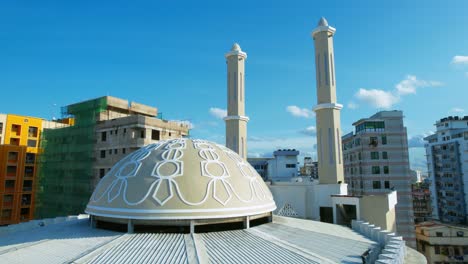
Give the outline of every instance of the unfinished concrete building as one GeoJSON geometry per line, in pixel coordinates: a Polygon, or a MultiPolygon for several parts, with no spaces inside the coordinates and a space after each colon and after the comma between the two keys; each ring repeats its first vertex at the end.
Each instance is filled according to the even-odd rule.
{"type": "Polygon", "coordinates": [[[164,139],[187,137],[189,133],[189,125],[182,122],[164,120],[159,118],[157,108],[109,96],[98,98],[66,106],[61,110],[64,117],[74,117],[74,125],[69,127],[57,129],[45,129],[41,141],[44,150],[40,158],[40,164],[38,194],[36,216],[42,218],[82,213],[88,201],[88,197],[99,181],[110,169],[117,162],[126,155],[145,145],[164,139]]]}

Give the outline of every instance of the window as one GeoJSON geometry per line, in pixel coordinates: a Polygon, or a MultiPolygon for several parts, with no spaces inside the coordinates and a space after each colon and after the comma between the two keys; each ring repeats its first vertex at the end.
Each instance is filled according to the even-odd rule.
{"type": "Polygon", "coordinates": [[[105,175],[105,170],[106,169],[102,168],[99,170],[99,174],[100,178],[103,178],[105,175]]]}
{"type": "Polygon", "coordinates": [[[383,153],[382,151],[382,159],[388,159],[388,154],[385,150],[383,153]]]}
{"type": "Polygon", "coordinates": [[[379,181],[373,181],[373,189],[381,189],[381,182],[379,181]]]}
{"type": "Polygon", "coordinates": [[[110,156],[112,153],[112,149],[109,149],[108,151],[110,156]]]}
{"type": "Polygon", "coordinates": [[[440,246],[436,245],[434,246],[435,254],[439,255],[440,253],[440,246]]]}
{"type": "Polygon", "coordinates": [[[107,135],[105,131],[103,132],[101,132],[101,141],[104,141],[102,142],[106,141],[106,139],[107,135]]]}
{"type": "Polygon", "coordinates": [[[124,135],[125,133],[126,135],[127,130],[125,127],[123,130],[124,135]]]}
{"type": "Polygon", "coordinates": [[[383,168],[384,174],[389,174],[389,166],[384,166],[383,168]]]}
{"type": "Polygon", "coordinates": [[[387,143],[387,139],[386,135],[382,135],[384,136],[381,136],[381,139],[382,145],[386,145],[387,143]]]}
{"type": "Polygon", "coordinates": [[[145,138],[145,130],[141,130],[140,133],[140,138],[145,138]]]}
{"type": "Polygon", "coordinates": [[[356,140],[354,141],[356,146],[360,146],[361,142],[361,139],[360,138],[356,138],[358,139],[354,139],[356,140]]]}
{"type": "Polygon", "coordinates": [[[436,232],[436,236],[439,237],[443,237],[443,233],[441,232],[436,232]]]}
{"type": "Polygon", "coordinates": [[[114,154],[118,154],[118,149],[114,149],[114,154]]]}
{"type": "Polygon", "coordinates": [[[7,176],[14,177],[16,176],[17,168],[16,166],[7,166],[7,176]]]}
{"type": "Polygon", "coordinates": [[[296,164],[286,164],[286,168],[296,168],[296,164]]]}
{"type": "Polygon", "coordinates": [[[376,152],[371,152],[371,159],[375,160],[379,159],[379,152],[375,151],[376,152]]]}
{"type": "Polygon", "coordinates": [[[32,166],[25,166],[24,173],[24,177],[28,177],[30,178],[34,177],[34,167],[32,166]]]}
{"type": "Polygon", "coordinates": [[[462,231],[457,231],[456,235],[458,236],[456,237],[463,237],[464,236],[464,232],[462,231]]]}
{"type": "Polygon", "coordinates": [[[152,134],[151,139],[154,140],[160,140],[160,131],[158,130],[152,130],[152,134]]]}
{"type": "Polygon", "coordinates": [[[372,166],[372,174],[380,174],[380,167],[378,166],[372,166]]]}
{"type": "Polygon", "coordinates": [[[29,164],[33,164],[35,161],[35,154],[33,153],[26,153],[26,163],[29,164]]]}
{"type": "Polygon", "coordinates": [[[100,156],[101,158],[105,158],[106,157],[106,153],[105,150],[101,150],[100,152],[100,156]]]}
{"type": "Polygon", "coordinates": [[[30,147],[31,147],[35,148],[37,145],[37,140],[28,140],[27,142],[27,146],[30,147]]]}
{"type": "Polygon", "coordinates": [[[17,163],[18,159],[18,152],[8,152],[8,162],[11,163],[17,163]]]}
{"type": "Polygon", "coordinates": [[[28,128],[28,137],[38,137],[38,129],[39,128],[35,127],[32,126],[28,128]]]}
{"type": "Polygon", "coordinates": [[[126,149],[124,148],[122,148],[122,154],[126,154],[126,149]]]}
{"type": "Polygon", "coordinates": [[[16,124],[13,124],[11,129],[12,133],[16,136],[20,136],[21,134],[21,126],[16,124]]]}
{"type": "Polygon", "coordinates": [[[20,141],[19,138],[10,138],[10,145],[20,146],[18,145],[20,145],[20,141]]]}
{"type": "Polygon", "coordinates": [[[384,188],[386,189],[390,189],[390,182],[388,181],[384,181],[384,188]]]}
{"type": "Polygon", "coordinates": [[[23,181],[23,189],[21,190],[26,191],[32,191],[33,181],[31,180],[27,180],[23,181]]]}
{"type": "Polygon", "coordinates": [[[377,137],[370,137],[369,145],[375,147],[378,145],[378,141],[377,137]]]}
{"type": "Polygon", "coordinates": [[[362,174],[363,172],[361,165],[359,168],[359,173],[362,174]]]}
{"type": "Polygon", "coordinates": [[[361,160],[362,159],[362,155],[360,151],[358,154],[358,159],[361,160]]]}

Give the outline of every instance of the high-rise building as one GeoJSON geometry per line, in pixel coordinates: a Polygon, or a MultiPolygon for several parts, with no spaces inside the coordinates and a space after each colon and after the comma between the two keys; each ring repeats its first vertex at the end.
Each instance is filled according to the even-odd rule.
{"type": "Polygon", "coordinates": [[[414,216],[412,200],[411,179],[412,178],[409,166],[408,148],[407,141],[407,133],[406,128],[403,123],[403,113],[400,111],[381,111],[370,117],[361,119],[354,123],[355,131],[343,136],[342,140],[345,169],[345,177],[348,184],[348,193],[355,195],[372,195],[386,193],[396,189],[398,201],[396,208],[396,228],[399,235],[403,236],[410,246],[414,246],[415,239],[414,222],[414,216]]]}
{"type": "Polygon", "coordinates": [[[62,124],[47,121],[40,118],[9,114],[0,114],[0,182],[0,225],[13,224],[26,221],[33,220],[35,200],[35,186],[37,182],[36,175],[36,162],[37,156],[40,152],[39,143],[43,127],[55,127],[62,124]]]}
{"type": "Polygon", "coordinates": [[[109,171],[112,166],[124,156],[143,146],[156,142],[163,139],[179,138],[187,136],[189,131],[189,126],[183,123],[164,120],[157,118],[157,109],[152,107],[109,96],[98,98],[66,106],[62,109],[64,116],[74,118],[73,126],[57,129],[44,129],[42,140],[44,150],[41,156],[39,175],[40,179],[39,183],[36,216],[42,218],[82,213],[88,201],[89,195],[102,177],[109,171]]]}
{"type": "Polygon", "coordinates": [[[433,211],[433,218],[446,223],[461,224],[468,224],[468,166],[467,162],[468,158],[468,116],[461,118],[457,116],[449,116],[436,122],[436,132],[424,139],[428,142],[425,144],[428,169],[428,175],[431,182],[431,188],[433,211]]]}
{"type": "Polygon", "coordinates": [[[426,179],[425,181],[417,182],[412,184],[412,191],[413,203],[414,217],[415,223],[418,223],[431,220],[432,218],[432,208],[430,188],[430,181],[426,179]]]}
{"type": "Polygon", "coordinates": [[[242,51],[239,45],[235,43],[229,52],[225,54],[225,56],[227,63],[227,115],[224,119],[226,123],[226,146],[235,152],[239,154],[242,158],[247,159],[247,123],[250,119],[245,114],[245,61],[247,57],[246,53],[242,51]]]}

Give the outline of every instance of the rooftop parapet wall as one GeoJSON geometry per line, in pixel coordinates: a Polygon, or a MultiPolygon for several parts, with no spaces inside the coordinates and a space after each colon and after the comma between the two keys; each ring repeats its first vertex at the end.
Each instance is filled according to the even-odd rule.
{"type": "Polygon", "coordinates": [[[367,263],[385,263],[400,264],[404,263],[406,252],[406,248],[405,241],[403,241],[402,237],[398,236],[393,233],[383,230],[381,228],[371,224],[367,222],[356,220],[352,220],[352,229],[370,239],[379,243],[383,249],[377,256],[375,252],[371,251],[366,257],[367,263]]]}

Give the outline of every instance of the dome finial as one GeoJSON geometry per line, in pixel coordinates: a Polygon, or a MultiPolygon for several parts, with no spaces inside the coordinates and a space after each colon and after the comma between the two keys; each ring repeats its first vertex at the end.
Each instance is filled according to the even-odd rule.
{"type": "Polygon", "coordinates": [[[327,20],[323,17],[322,16],[318,23],[318,26],[328,26],[328,24],[327,20]]]}
{"type": "Polygon", "coordinates": [[[241,51],[241,49],[238,43],[234,43],[231,49],[231,51],[241,51]]]}

